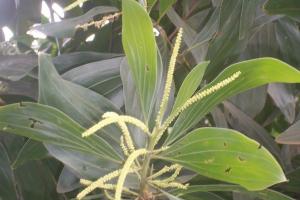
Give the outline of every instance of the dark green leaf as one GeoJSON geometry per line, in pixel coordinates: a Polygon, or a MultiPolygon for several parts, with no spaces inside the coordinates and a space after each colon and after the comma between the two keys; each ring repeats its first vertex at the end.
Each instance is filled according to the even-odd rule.
{"type": "Polygon", "coordinates": [[[286,130],[280,135],[276,138],[276,140],[278,143],[285,144],[300,144],[300,136],[299,132],[300,126],[300,121],[298,121],[295,123],[286,130]]]}
{"type": "Polygon", "coordinates": [[[46,157],[48,155],[48,151],[47,151],[42,143],[31,140],[28,140],[22,147],[19,152],[16,159],[15,160],[12,165],[12,168],[17,168],[27,162],[33,160],[39,160],[46,157]]]}

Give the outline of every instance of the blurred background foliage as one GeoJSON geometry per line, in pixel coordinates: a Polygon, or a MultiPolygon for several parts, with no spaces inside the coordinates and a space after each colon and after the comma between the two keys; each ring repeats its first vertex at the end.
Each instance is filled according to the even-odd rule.
{"type": "MultiPolygon", "coordinates": [[[[75,1],[69,0],[0,0],[0,7],[0,78],[0,104],[5,105],[17,102],[28,101],[37,102],[39,97],[38,63],[38,51],[52,54],[55,67],[63,79],[76,83],[107,97],[119,108],[124,108],[123,86],[120,75],[121,60],[124,56],[121,41],[121,17],[115,18],[101,27],[91,26],[86,29],[78,28],[78,26],[103,17],[121,10],[121,0],[88,0],[70,11],[63,12],[63,8],[75,1]]],[[[204,79],[208,82],[227,66],[236,62],[259,57],[276,57],[300,69],[300,1],[294,0],[148,0],[147,8],[153,21],[158,46],[164,62],[167,63],[174,38],[179,27],[184,27],[184,43],[177,63],[175,75],[175,94],[186,75],[200,61],[210,61],[204,79]]],[[[299,85],[270,84],[240,94],[226,101],[210,113],[199,125],[233,128],[242,132],[266,146],[274,147],[270,151],[278,158],[290,182],[274,186],[273,189],[291,197],[282,199],[300,199],[300,136],[299,85]]],[[[77,175],[70,169],[51,157],[50,153],[39,143],[17,136],[4,134],[0,132],[0,199],[6,200],[59,199],[72,199],[79,185],[77,175]]],[[[198,199],[232,199],[236,200],[275,199],[270,196],[244,192],[227,192],[201,191],[198,199]]],[[[198,177],[193,180],[197,184],[220,183],[203,177],[198,177]]],[[[43,82],[43,87],[51,87],[49,83],[43,82]]],[[[80,157],[76,159],[75,165],[81,162],[80,157]]],[[[140,4],[145,4],[144,0],[140,0],[140,4]]]]}

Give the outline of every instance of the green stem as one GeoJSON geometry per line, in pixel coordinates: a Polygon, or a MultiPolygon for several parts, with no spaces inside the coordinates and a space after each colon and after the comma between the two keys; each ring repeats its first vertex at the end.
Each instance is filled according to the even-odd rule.
{"type": "MultiPolygon", "coordinates": [[[[143,162],[141,177],[140,192],[140,196],[143,196],[147,186],[147,179],[150,165],[152,154],[150,153],[145,155],[144,164],[143,162]]],[[[156,143],[155,145],[156,138],[159,134],[159,130],[161,130],[156,126],[153,131],[151,135],[153,137],[150,137],[150,141],[148,145],[147,150],[151,152],[152,151],[154,150],[156,143]]]]}

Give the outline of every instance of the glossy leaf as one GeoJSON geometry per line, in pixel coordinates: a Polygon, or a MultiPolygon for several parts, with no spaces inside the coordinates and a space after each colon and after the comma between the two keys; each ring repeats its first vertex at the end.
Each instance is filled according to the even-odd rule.
{"type": "Polygon", "coordinates": [[[238,184],[250,190],[261,190],[278,183],[286,181],[286,178],[280,166],[271,154],[267,150],[254,140],[250,139],[238,132],[230,129],[214,128],[201,128],[193,131],[183,138],[174,144],[159,157],[166,160],[179,164],[186,168],[208,177],[232,183],[238,184]]]}
{"type": "Polygon", "coordinates": [[[179,89],[174,105],[172,109],[173,109],[173,111],[187,101],[187,99],[191,97],[198,88],[201,82],[205,71],[207,66],[208,66],[209,62],[202,62],[204,63],[199,63],[198,65],[194,67],[192,71],[187,75],[179,89]]]}
{"type": "Polygon", "coordinates": [[[195,125],[209,112],[218,104],[227,98],[239,93],[265,84],[274,82],[295,83],[300,82],[300,72],[294,68],[287,64],[283,62],[276,59],[270,58],[260,58],[237,63],[232,65],[227,68],[213,81],[205,87],[200,90],[204,90],[214,85],[230,76],[239,70],[242,74],[233,82],[221,89],[206,97],[200,101],[191,106],[179,116],[173,127],[173,131],[169,135],[167,139],[167,143],[169,144],[174,141],[179,137],[183,135],[187,130],[195,125]]]}
{"type": "Polygon", "coordinates": [[[78,124],[63,113],[55,108],[39,104],[31,103],[22,103],[20,104],[11,104],[0,108],[0,128],[5,132],[19,135],[31,138],[32,139],[54,145],[87,153],[101,157],[113,162],[119,162],[120,158],[114,149],[100,137],[96,135],[93,135],[87,138],[82,138],[81,134],[85,129],[78,124]]]}
{"type": "Polygon", "coordinates": [[[123,15],[122,20],[123,23],[122,28],[122,38],[123,46],[129,65],[134,81],[139,93],[140,102],[142,109],[144,120],[148,121],[151,109],[154,103],[153,100],[155,93],[156,86],[157,82],[157,52],[152,23],[150,18],[144,8],[134,0],[123,0],[122,3],[122,11],[123,15]]]}

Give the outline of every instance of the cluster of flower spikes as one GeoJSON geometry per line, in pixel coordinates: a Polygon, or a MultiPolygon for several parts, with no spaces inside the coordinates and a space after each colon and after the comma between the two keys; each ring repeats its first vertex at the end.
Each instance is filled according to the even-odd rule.
{"type": "MultiPolygon", "coordinates": [[[[153,143],[154,148],[171,123],[175,120],[178,115],[192,105],[209,95],[224,87],[234,81],[240,76],[241,72],[239,71],[233,74],[229,77],[205,90],[198,92],[188,99],[183,105],[178,108],[162,123],[162,119],[166,110],[167,104],[169,97],[177,57],[181,43],[182,33],[182,29],[179,30],[175,43],[169,65],[163,96],[156,120],[156,127],[151,133],[150,131],[145,123],[136,118],[126,115],[122,115],[112,112],[107,112],[102,115],[103,120],[102,120],[87,130],[82,135],[82,137],[87,137],[95,133],[99,130],[111,124],[117,124],[122,132],[122,136],[120,138],[120,146],[126,158],[125,162],[122,167],[122,168],[109,173],[95,181],[81,179],[80,181],[82,185],[87,187],[77,195],[77,199],[81,199],[83,198],[97,188],[103,189],[108,199],[121,200],[123,192],[131,195],[138,196],[139,194],[133,191],[128,188],[124,187],[125,180],[128,174],[133,173],[137,174],[138,177],[141,178],[139,172],[141,168],[138,158],[142,156],[146,156],[148,154],[157,154],[167,149],[169,147],[162,147],[158,149],[145,149],[147,148],[136,149],[130,133],[127,124],[131,124],[141,129],[143,133],[145,133],[153,143]],[[117,184],[108,183],[114,179],[117,179],[117,184]],[[113,198],[107,191],[115,191],[113,198]]],[[[176,164],[169,166],[164,166],[162,169],[147,177],[147,183],[156,188],[174,188],[185,189],[189,186],[176,181],[176,179],[180,173],[182,166],[176,164]],[[172,172],[174,173],[167,178],[159,179],[162,175],[172,172]]]]}

